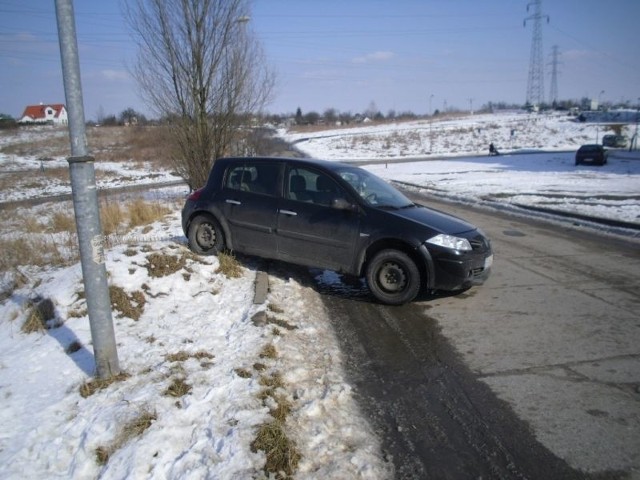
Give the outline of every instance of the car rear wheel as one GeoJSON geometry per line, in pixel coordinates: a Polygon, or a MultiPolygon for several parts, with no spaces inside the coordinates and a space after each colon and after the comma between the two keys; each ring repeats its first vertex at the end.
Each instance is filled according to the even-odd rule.
{"type": "Polygon", "coordinates": [[[189,248],[194,252],[203,255],[214,255],[225,249],[225,243],[224,234],[218,221],[211,216],[202,215],[193,219],[189,227],[188,236],[188,240],[189,248]]]}
{"type": "Polygon", "coordinates": [[[366,272],[367,283],[372,294],[383,303],[394,305],[400,305],[412,301],[417,295],[420,289],[420,274],[414,261],[406,254],[398,250],[388,249],[377,253],[368,264],[366,272]]]}

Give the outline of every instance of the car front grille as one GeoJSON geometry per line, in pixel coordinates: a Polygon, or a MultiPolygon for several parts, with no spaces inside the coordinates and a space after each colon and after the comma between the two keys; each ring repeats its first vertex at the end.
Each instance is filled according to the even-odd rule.
{"type": "Polygon", "coordinates": [[[469,241],[473,250],[480,250],[478,251],[484,250],[488,248],[488,242],[483,236],[479,235],[471,239],[469,239],[469,241]]]}
{"type": "Polygon", "coordinates": [[[470,272],[470,276],[472,277],[476,277],[480,275],[484,272],[484,268],[482,267],[474,269],[473,268],[470,272]]]}

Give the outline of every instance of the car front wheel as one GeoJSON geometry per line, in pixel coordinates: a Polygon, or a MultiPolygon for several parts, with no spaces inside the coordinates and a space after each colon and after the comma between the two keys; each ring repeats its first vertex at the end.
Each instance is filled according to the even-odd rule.
{"type": "Polygon", "coordinates": [[[189,248],[195,253],[203,255],[214,255],[225,249],[225,243],[224,234],[218,221],[211,216],[202,215],[194,218],[189,227],[188,236],[188,240],[189,248]]]}
{"type": "Polygon", "coordinates": [[[366,271],[366,278],[371,293],[381,302],[392,305],[400,305],[412,301],[420,291],[420,274],[414,261],[406,254],[398,250],[388,249],[377,253],[368,264],[366,271]]]}

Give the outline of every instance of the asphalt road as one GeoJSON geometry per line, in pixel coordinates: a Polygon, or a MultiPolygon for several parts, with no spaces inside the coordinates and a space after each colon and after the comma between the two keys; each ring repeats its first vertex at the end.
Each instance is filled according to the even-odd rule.
{"type": "Polygon", "coordinates": [[[319,286],[346,356],[349,375],[362,407],[380,433],[388,457],[395,463],[397,478],[441,478],[445,479],[510,478],[553,479],[565,478],[640,479],[640,252],[638,240],[624,241],[528,219],[421,199],[422,203],[456,214],[480,226],[492,240],[496,255],[492,275],[486,284],[456,296],[427,297],[404,307],[387,307],[373,303],[359,288],[346,285],[341,289],[319,286]]]}

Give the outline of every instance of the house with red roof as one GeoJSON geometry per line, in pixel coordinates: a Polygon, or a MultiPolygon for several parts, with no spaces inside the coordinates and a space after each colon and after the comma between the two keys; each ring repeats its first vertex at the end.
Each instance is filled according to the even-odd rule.
{"type": "Polygon", "coordinates": [[[38,105],[30,105],[25,108],[24,112],[18,122],[21,124],[41,124],[68,125],[68,120],[67,111],[65,105],[61,104],[45,104],[41,103],[38,105]]]}

